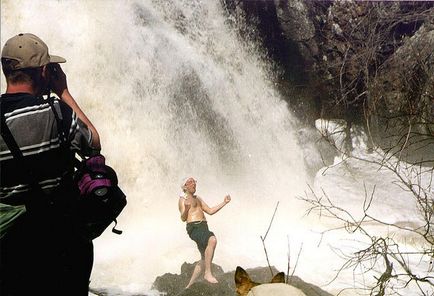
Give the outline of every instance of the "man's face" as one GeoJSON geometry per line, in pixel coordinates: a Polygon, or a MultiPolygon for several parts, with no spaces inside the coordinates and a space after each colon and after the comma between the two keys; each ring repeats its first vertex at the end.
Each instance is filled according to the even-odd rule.
{"type": "Polygon", "coordinates": [[[196,192],[196,185],[197,181],[192,178],[190,178],[186,181],[185,186],[186,192],[192,193],[192,194],[196,192]]]}

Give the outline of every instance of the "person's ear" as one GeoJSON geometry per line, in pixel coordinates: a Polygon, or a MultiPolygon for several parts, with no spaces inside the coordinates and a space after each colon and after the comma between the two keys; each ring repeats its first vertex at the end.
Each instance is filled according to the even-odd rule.
{"type": "Polygon", "coordinates": [[[44,79],[48,79],[49,75],[50,75],[48,65],[45,65],[41,67],[42,69],[41,75],[44,79]]]}

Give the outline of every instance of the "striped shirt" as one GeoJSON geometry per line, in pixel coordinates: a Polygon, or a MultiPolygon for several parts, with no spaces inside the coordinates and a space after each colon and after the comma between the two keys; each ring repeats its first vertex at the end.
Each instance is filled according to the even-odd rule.
{"type": "Polygon", "coordinates": [[[27,194],[31,189],[30,183],[38,183],[45,193],[53,192],[57,188],[65,181],[70,181],[73,169],[71,160],[76,151],[83,155],[90,155],[96,152],[91,146],[92,135],[86,126],[69,106],[60,100],[54,100],[54,106],[63,125],[62,129],[66,134],[66,145],[69,149],[62,149],[55,115],[49,103],[42,98],[23,93],[15,94],[2,94],[1,112],[5,115],[6,124],[9,128],[23,155],[23,161],[25,168],[19,167],[19,163],[14,159],[12,154],[2,137],[0,139],[0,202],[10,203],[27,194]],[[29,180],[28,173],[22,170],[31,170],[33,180],[29,180]]]}

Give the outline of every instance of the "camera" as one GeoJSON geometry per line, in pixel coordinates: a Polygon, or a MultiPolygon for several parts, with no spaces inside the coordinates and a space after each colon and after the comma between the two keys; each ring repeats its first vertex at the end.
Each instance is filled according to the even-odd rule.
{"type": "Polygon", "coordinates": [[[57,80],[59,79],[58,72],[56,65],[57,64],[49,64],[48,67],[49,73],[51,78],[53,78],[57,80]]]}

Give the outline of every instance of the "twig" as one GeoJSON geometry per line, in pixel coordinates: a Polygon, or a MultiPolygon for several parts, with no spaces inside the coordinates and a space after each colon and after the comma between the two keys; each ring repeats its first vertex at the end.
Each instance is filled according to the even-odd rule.
{"type": "Polygon", "coordinates": [[[265,240],[272,225],[277,209],[279,205],[279,201],[278,201],[275,208],[273,215],[268,228],[264,237],[263,240],[265,240]]]}
{"type": "Polygon", "coordinates": [[[287,274],[286,279],[286,283],[289,283],[289,278],[290,262],[290,243],[289,236],[287,236],[288,242],[288,262],[286,276],[287,274]]]}
{"type": "Polygon", "coordinates": [[[291,274],[290,281],[287,283],[290,284],[293,277],[298,264],[299,259],[303,248],[303,244],[302,242],[297,256],[297,257],[295,265],[293,270],[291,274]]]}
{"type": "Polygon", "coordinates": [[[278,207],[279,206],[279,202],[277,202],[274,212],[267,230],[264,236],[260,236],[263,246],[267,262],[272,278],[274,275],[274,274],[270,264],[267,250],[265,245],[265,241],[272,224],[273,221],[278,207]]]}

